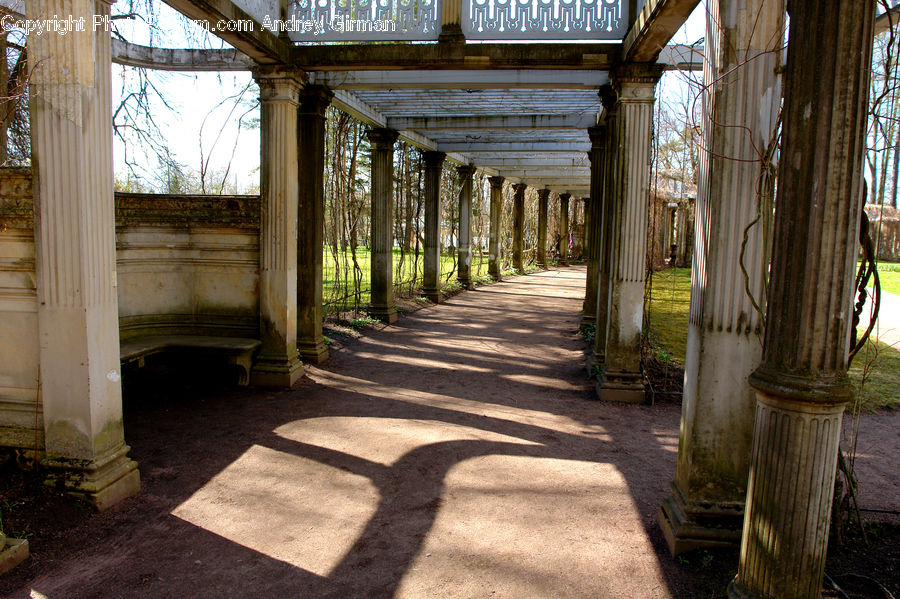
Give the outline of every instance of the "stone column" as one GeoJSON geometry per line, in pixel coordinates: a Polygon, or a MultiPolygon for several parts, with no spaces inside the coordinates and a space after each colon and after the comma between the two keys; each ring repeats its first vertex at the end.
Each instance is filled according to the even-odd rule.
{"type": "Polygon", "coordinates": [[[302,82],[293,74],[257,72],[256,77],[260,90],[261,118],[261,163],[260,194],[261,198],[259,287],[261,348],[253,368],[253,381],[255,385],[289,387],[304,374],[297,351],[297,266],[298,181],[297,122],[298,94],[302,82]]]}
{"type": "Polygon", "coordinates": [[[762,363],[749,378],[758,398],[738,574],[729,590],[729,597],[803,599],[821,596],[836,460],[844,406],[855,395],[847,376],[849,341],[852,324],[852,295],[863,184],[862,175],[875,4],[873,0],[790,2],[790,26],[785,75],[782,158],[774,214],[774,241],[762,363]]]}
{"type": "Polygon", "coordinates": [[[524,198],[527,185],[523,183],[514,185],[514,215],[513,232],[513,266],[519,273],[524,274],[525,270],[523,255],[524,250],[523,245],[524,225],[525,213],[524,198]]]}
{"type": "Polygon", "coordinates": [[[489,244],[489,274],[493,279],[497,281],[501,280],[502,267],[501,264],[501,250],[500,225],[502,206],[502,190],[504,181],[504,177],[498,176],[494,176],[489,178],[491,189],[490,203],[489,244]]]}
{"type": "Polygon", "coordinates": [[[542,189],[538,191],[538,203],[537,262],[538,266],[545,269],[548,267],[547,258],[548,215],[548,208],[550,189],[542,189]]]}
{"type": "Polygon", "coordinates": [[[440,205],[441,173],[446,154],[441,152],[428,151],[423,153],[425,165],[424,206],[425,213],[424,236],[424,275],[423,292],[428,299],[436,303],[441,302],[440,283],[440,222],[441,218],[440,205]]]}
{"type": "Polygon", "coordinates": [[[459,237],[458,260],[458,280],[467,290],[475,289],[470,273],[472,254],[472,198],[473,176],[476,169],[474,165],[459,166],[457,171],[462,181],[459,209],[459,237]]]}
{"type": "Polygon", "coordinates": [[[559,256],[558,265],[563,266],[568,266],[569,219],[569,200],[572,194],[564,193],[560,195],[559,234],[560,238],[558,250],[559,256]]]}
{"type": "MultiPolygon", "coordinates": [[[[30,113],[35,184],[35,228],[41,396],[43,406],[44,450],[42,464],[50,473],[48,477],[102,510],[137,492],[140,486],[137,464],[127,457],[122,418],[114,219],[110,41],[109,32],[88,27],[82,33],[29,35],[30,64],[35,65],[31,80],[30,113]]],[[[58,13],[91,23],[93,15],[109,16],[110,6],[104,1],[32,0],[26,5],[28,19],[51,19],[58,13]]]]}
{"type": "Polygon", "coordinates": [[[619,128],[618,161],[615,226],[613,233],[613,257],[611,265],[611,290],[607,345],[605,358],[606,370],[603,379],[598,385],[599,397],[604,400],[632,402],[644,401],[643,378],[641,367],[641,345],[648,211],[651,125],[655,86],[661,74],[660,68],[655,65],[634,65],[612,72],[613,85],[617,88],[619,104],[617,122],[619,128]]]}
{"type": "Polygon", "coordinates": [[[591,140],[591,150],[588,155],[591,163],[590,197],[585,200],[585,222],[584,226],[585,236],[584,256],[587,262],[587,274],[584,305],[583,309],[582,326],[596,323],[598,308],[598,285],[602,213],[602,176],[606,137],[606,126],[595,126],[588,129],[588,133],[591,140]]]}
{"type": "Polygon", "coordinates": [[[783,7],[761,0],[744,1],[718,0],[708,3],[704,80],[712,83],[704,90],[704,111],[697,207],[699,216],[692,273],[692,289],[679,452],[673,492],[662,504],[659,520],[673,555],[704,546],[739,543],[750,456],[756,398],[746,378],[761,361],[763,320],[745,289],[746,284],[761,309],[765,309],[765,275],[768,265],[762,222],[753,224],[760,209],[764,163],[759,153],[772,141],[780,102],[781,34],[784,23],[783,7]]]}
{"type": "Polygon", "coordinates": [[[370,315],[388,324],[396,322],[398,317],[394,306],[393,285],[393,151],[398,135],[397,131],[384,128],[370,129],[367,135],[371,148],[371,297],[370,315]]]}
{"type": "MultiPolygon", "coordinates": [[[[588,364],[590,372],[596,364],[601,371],[605,371],[610,305],[610,276],[613,251],[613,232],[615,228],[615,201],[618,183],[621,178],[617,173],[618,155],[618,125],[617,116],[618,112],[617,95],[610,84],[601,87],[599,94],[604,107],[599,126],[605,127],[605,151],[600,162],[599,199],[599,232],[600,238],[597,246],[598,256],[596,331],[593,355],[588,364]]],[[[592,161],[591,193],[594,194],[594,166],[592,161]]]]}
{"type": "Polygon", "coordinates": [[[329,357],[322,333],[323,308],[322,303],[324,226],[325,112],[334,94],[325,87],[312,85],[304,88],[299,97],[300,104],[298,114],[298,155],[299,191],[298,218],[298,242],[297,339],[300,356],[304,361],[317,364],[324,362],[329,357]]]}

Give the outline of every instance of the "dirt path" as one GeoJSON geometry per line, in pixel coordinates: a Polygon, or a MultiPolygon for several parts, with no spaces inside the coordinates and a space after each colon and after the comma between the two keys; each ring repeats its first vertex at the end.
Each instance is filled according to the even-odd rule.
{"type": "MultiPolygon", "coordinates": [[[[670,559],[656,523],[656,511],[674,473],[679,419],[678,405],[636,406],[595,402],[583,369],[584,343],[577,333],[584,283],[584,268],[574,267],[517,278],[456,296],[442,306],[426,308],[334,351],[330,362],[289,391],[210,390],[197,382],[176,391],[160,389],[128,394],[125,432],[142,472],[142,494],[48,542],[33,539],[33,559],[0,581],[0,595],[59,598],[94,597],[546,597],[647,598],[720,596],[737,562],[733,552],[687,562],[670,559]]],[[[896,465],[884,466],[877,474],[885,491],[897,488],[896,465]]],[[[895,419],[879,426],[896,445],[877,449],[897,453],[895,419]]],[[[878,507],[897,503],[895,492],[878,507]]]]}

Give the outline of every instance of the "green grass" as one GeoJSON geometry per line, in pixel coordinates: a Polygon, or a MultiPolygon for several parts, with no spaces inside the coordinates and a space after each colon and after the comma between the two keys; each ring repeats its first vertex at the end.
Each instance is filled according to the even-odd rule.
{"type": "Polygon", "coordinates": [[[900,263],[884,263],[878,263],[878,271],[882,290],[885,292],[900,295],[900,263]]]}
{"type": "MultiPolygon", "coordinates": [[[[653,274],[652,295],[650,305],[650,330],[651,344],[661,359],[671,358],[683,366],[685,359],[690,299],[690,268],[662,270],[653,274]]],[[[860,351],[851,366],[849,375],[858,392],[861,409],[869,412],[884,408],[900,408],[900,351],[883,343],[871,341],[866,348],[860,351]],[[861,389],[860,384],[867,369],[868,373],[861,389]]],[[[890,264],[888,271],[879,266],[879,274],[886,273],[893,283],[900,284],[900,265],[890,264]]]]}

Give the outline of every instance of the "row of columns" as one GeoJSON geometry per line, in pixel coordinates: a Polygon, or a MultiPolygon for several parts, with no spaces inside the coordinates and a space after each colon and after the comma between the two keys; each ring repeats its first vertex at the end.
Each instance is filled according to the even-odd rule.
{"type": "MultiPolygon", "coordinates": [[[[660,510],[660,522],[672,552],[741,542],[740,567],[728,593],[730,598],[820,597],[842,411],[854,394],[846,377],[851,317],[852,287],[860,206],[868,79],[875,6],[872,0],[792,3],[784,86],[782,167],[775,201],[774,224],[769,224],[774,189],[766,151],[776,135],[783,59],[784,6],[776,2],[716,0],[708,4],[703,107],[703,129],[681,431],[675,481],[660,510]],[[774,247],[767,247],[768,229],[774,228],[774,247]],[[772,278],[766,298],[765,276],[772,278]]],[[[634,66],[611,73],[612,85],[600,91],[605,113],[591,130],[591,200],[586,213],[588,273],[583,323],[598,326],[591,366],[600,368],[599,398],[637,402],[643,398],[639,347],[645,262],[650,125],[655,69],[634,66]]]]}

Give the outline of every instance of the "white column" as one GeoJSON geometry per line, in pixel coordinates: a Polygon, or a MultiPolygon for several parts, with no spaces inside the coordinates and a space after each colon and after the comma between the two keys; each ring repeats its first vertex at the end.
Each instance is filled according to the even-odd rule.
{"type": "Polygon", "coordinates": [[[298,94],[302,83],[293,75],[258,73],[257,78],[260,90],[261,114],[261,176],[260,277],[259,284],[261,349],[253,370],[253,383],[259,385],[289,387],[304,374],[297,351],[297,248],[298,214],[298,162],[297,127],[298,94]]]}
{"type": "Polygon", "coordinates": [[[617,188],[613,235],[613,253],[610,272],[610,306],[607,343],[605,359],[606,369],[602,379],[597,385],[600,399],[613,401],[640,402],[644,401],[643,376],[641,369],[641,341],[646,260],[646,239],[648,216],[651,126],[655,86],[662,72],[656,65],[633,65],[613,72],[611,78],[618,95],[617,125],[619,129],[618,158],[615,177],[617,188]]]}
{"type": "Polygon", "coordinates": [[[704,81],[711,82],[704,88],[703,107],[704,111],[691,298],[679,454],[673,493],[662,504],[660,521],[673,555],[700,547],[739,543],[751,445],[756,397],[746,378],[761,361],[763,322],[753,302],[765,310],[765,275],[768,265],[764,229],[770,222],[771,200],[765,201],[766,162],[762,153],[774,137],[781,95],[780,70],[784,7],[764,0],[716,0],[708,3],[704,81]],[[722,52],[724,46],[734,46],[734,51],[722,52]]]}
{"type": "MultiPolygon", "coordinates": [[[[32,150],[36,174],[35,217],[36,259],[40,348],[40,377],[45,433],[45,465],[71,491],[101,510],[139,491],[138,465],[127,457],[122,420],[115,248],[109,31],[87,29],[67,35],[33,35],[29,37],[30,64],[34,65],[31,83],[32,150]]],[[[107,2],[82,2],[74,0],[29,0],[27,7],[29,19],[49,19],[60,13],[91,23],[94,15],[110,15],[107,2]]]]}

